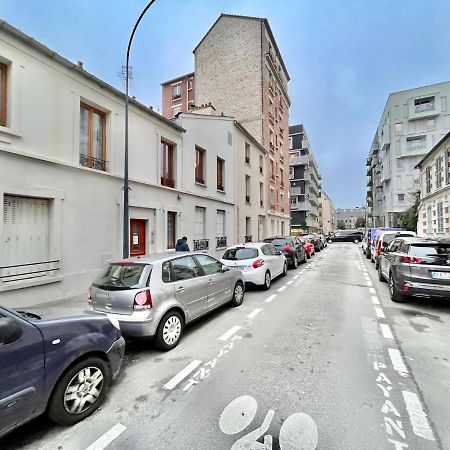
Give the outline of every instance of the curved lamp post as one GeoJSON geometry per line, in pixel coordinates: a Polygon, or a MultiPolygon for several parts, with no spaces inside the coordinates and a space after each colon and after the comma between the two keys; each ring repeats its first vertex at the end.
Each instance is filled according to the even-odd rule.
{"type": "Polygon", "coordinates": [[[124,166],[124,175],[123,198],[124,202],[123,223],[123,258],[129,258],[129,248],[130,244],[129,239],[129,191],[128,168],[128,126],[129,88],[129,56],[132,42],[137,28],[141,20],[147,11],[156,0],[151,0],[143,10],[133,28],[128,44],[126,58],[126,70],[125,74],[126,78],[126,88],[125,121],[125,143],[124,166]]]}

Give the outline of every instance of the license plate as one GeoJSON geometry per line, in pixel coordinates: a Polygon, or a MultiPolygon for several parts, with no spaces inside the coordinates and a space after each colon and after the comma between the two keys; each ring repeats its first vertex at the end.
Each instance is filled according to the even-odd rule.
{"type": "Polygon", "coordinates": [[[431,272],[432,278],[439,278],[437,279],[446,278],[444,279],[450,278],[450,272],[431,272]]]}

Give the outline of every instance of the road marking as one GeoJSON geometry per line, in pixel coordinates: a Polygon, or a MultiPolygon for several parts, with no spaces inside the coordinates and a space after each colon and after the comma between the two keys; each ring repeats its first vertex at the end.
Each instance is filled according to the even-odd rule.
{"type": "Polygon", "coordinates": [[[374,296],[370,297],[372,298],[372,301],[374,304],[378,304],[379,306],[380,302],[379,300],[378,297],[374,296]]]}
{"type": "Polygon", "coordinates": [[[272,302],[272,300],[276,298],[277,295],[275,294],[271,295],[264,301],[269,303],[272,302]]]}
{"type": "Polygon", "coordinates": [[[384,320],[385,316],[384,313],[381,307],[375,307],[375,311],[378,318],[383,318],[384,320]]]}
{"type": "Polygon", "coordinates": [[[278,289],[277,288],[277,292],[283,292],[287,287],[288,286],[283,286],[278,289]]]}
{"type": "Polygon", "coordinates": [[[394,338],[390,328],[389,325],[385,324],[380,324],[380,325],[382,332],[383,336],[387,339],[391,339],[393,340],[394,338]]]}
{"type": "Polygon", "coordinates": [[[408,391],[402,391],[403,396],[410,419],[414,433],[418,436],[428,440],[435,440],[434,434],[431,429],[426,415],[422,407],[420,400],[416,394],[408,391]]]}
{"type": "Polygon", "coordinates": [[[114,440],[122,433],[128,428],[120,423],[115,424],[110,430],[105,433],[98,439],[85,450],[103,450],[107,446],[114,440]]]}
{"type": "Polygon", "coordinates": [[[262,309],[260,308],[256,308],[256,309],[252,311],[252,312],[247,315],[248,316],[246,317],[251,319],[255,317],[258,313],[262,311],[262,309]]]}
{"type": "MultiPolygon", "coordinates": [[[[299,278],[299,275],[296,275],[292,278],[295,280],[299,278]]],[[[303,272],[303,271],[302,270],[302,272],[303,272]]]]}
{"type": "Polygon", "coordinates": [[[292,279],[291,281],[289,281],[285,284],[287,285],[291,285],[293,283],[292,279]]]}
{"type": "Polygon", "coordinates": [[[366,282],[367,286],[371,286],[370,287],[374,285],[372,284],[371,280],[366,280],[366,282]]]}
{"type": "Polygon", "coordinates": [[[373,287],[369,287],[369,292],[372,294],[376,294],[376,292],[374,288],[373,287]]]}
{"type": "Polygon", "coordinates": [[[235,326],[233,327],[222,335],[222,336],[217,339],[221,341],[225,341],[227,340],[241,328],[241,326],[235,326]]]}
{"type": "Polygon", "coordinates": [[[173,389],[184,379],[199,366],[203,362],[200,360],[194,360],[189,364],[170,380],[163,386],[163,389],[171,390],[173,389]]]}
{"type": "Polygon", "coordinates": [[[402,358],[400,351],[396,349],[388,348],[388,352],[393,366],[396,371],[403,373],[408,373],[408,370],[405,365],[402,358]]]}

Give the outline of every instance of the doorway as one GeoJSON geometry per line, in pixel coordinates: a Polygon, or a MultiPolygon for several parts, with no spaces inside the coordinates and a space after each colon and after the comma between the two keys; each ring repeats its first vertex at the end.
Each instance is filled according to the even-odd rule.
{"type": "Polygon", "coordinates": [[[147,220],[143,219],[130,219],[130,256],[138,256],[146,254],[146,230],[147,220]]]}

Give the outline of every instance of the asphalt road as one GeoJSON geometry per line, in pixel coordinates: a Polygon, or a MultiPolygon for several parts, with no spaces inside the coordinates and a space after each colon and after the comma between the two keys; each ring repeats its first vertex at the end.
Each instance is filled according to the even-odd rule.
{"type": "Polygon", "coordinates": [[[123,370],[110,391],[107,401],[97,413],[71,428],[52,425],[42,416],[0,440],[0,449],[108,449],[306,449],[427,449],[450,448],[450,395],[447,382],[450,378],[449,345],[450,305],[443,302],[417,301],[402,305],[391,303],[387,287],[378,281],[372,264],[364,258],[358,245],[334,243],[296,270],[290,270],[287,277],[276,280],[269,291],[247,290],[243,306],[236,308],[225,306],[189,327],[178,347],[167,353],[156,352],[148,342],[128,343],[123,370]]]}

